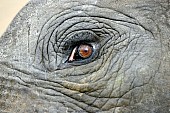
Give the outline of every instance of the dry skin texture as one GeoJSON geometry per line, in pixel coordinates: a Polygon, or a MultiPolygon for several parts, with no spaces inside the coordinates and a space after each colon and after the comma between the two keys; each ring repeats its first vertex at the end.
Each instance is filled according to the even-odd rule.
{"type": "Polygon", "coordinates": [[[31,0],[15,18],[7,30],[0,39],[0,113],[64,113],[170,113],[170,20],[170,4],[169,0],[31,0]],[[80,54],[80,50],[81,45],[87,45],[91,49],[87,57],[83,57],[84,55],[80,54]]]}

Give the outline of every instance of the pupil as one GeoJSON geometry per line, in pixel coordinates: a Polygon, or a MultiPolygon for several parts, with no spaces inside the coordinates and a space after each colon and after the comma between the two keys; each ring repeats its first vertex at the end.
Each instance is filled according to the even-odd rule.
{"type": "Polygon", "coordinates": [[[88,52],[88,48],[84,48],[84,52],[88,52]]]}

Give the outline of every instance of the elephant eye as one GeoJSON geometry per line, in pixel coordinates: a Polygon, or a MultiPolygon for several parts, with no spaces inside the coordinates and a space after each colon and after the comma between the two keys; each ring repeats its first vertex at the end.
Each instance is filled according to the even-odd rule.
{"type": "Polygon", "coordinates": [[[63,63],[68,66],[78,66],[83,65],[89,63],[93,61],[98,57],[100,46],[100,42],[99,38],[96,34],[89,32],[79,32],[70,37],[64,42],[62,53],[66,55],[65,56],[66,59],[63,63]]]}
{"type": "Polygon", "coordinates": [[[93,54],[93,47],[91,45],[87,44],[81,44],[75,47],[74,48],[71,53],[68,59],[68,62],[78,61],[82,60],[87,59],[93,54]]]}

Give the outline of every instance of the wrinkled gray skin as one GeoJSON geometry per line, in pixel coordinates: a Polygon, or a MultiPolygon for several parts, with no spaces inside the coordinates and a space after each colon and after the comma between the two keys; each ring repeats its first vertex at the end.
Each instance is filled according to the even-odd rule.
{"type": "Polygon", "coordinates": [[[170,113],[170,7],[169,0],[79,0],[32,0],[20,11],[4,34],[0,39],[0,112],[3,113],[57,113],[123,113],[170,113]],[[71,62],[67,62],[73,48],[77,45],[84,42],[90,44],[93,48],[93,55],[86,59],[81,59],[71,62]]]}

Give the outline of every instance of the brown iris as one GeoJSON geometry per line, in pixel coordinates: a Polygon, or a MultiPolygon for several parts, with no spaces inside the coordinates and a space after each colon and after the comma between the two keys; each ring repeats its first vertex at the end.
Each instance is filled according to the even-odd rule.
{"type": "Polygon", "coordinates": [[[91,56],[92,54],[92,47],[88,45],[80,45],[78,49],[78,51],[79,55],[83,58],[87,58],[91,56]]]}
{"type": "Polygon", "coordinates": [[[82,44],[82,45],[75,47],[72,52],[68,60],[69,61],[73,61],[81,59],[85,59],[91,56],[93,51],[93,49],[90,45],[84,44],[82,44]]]}

